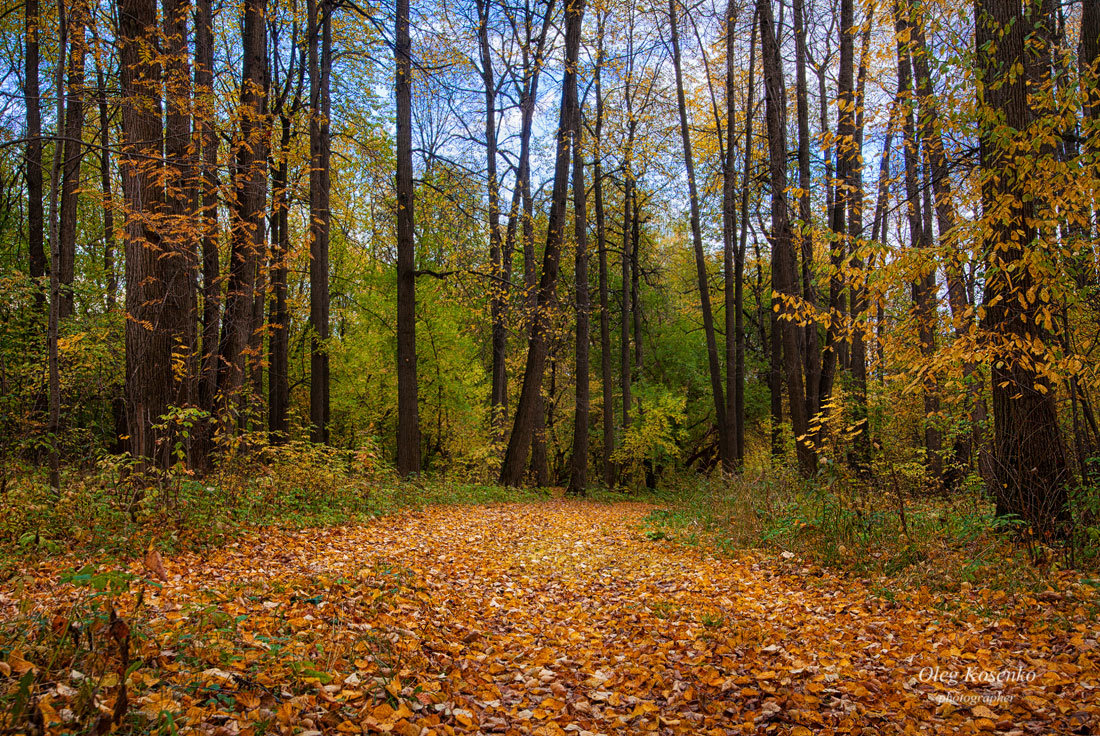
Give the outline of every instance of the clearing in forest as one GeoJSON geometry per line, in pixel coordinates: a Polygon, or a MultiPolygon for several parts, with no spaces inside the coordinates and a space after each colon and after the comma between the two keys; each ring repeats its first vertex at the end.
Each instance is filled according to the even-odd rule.
{"type": "Polygon", "coordinates": [[[556,501],[548,503],[434,508],[361,525],[259,533],[211,553],[134,563],[124,592],[93,594],[91,574],[61,582],[73,560],[53,560],[0,588],[1,689],[9,693],[27,681],[24,712],[52,733],[77,732],[89,723],[129,732],[245,734],[397,733],[617,734],[836,733],[1091,733],[1100,716],[1095,589],[1085,586],[1034,595],[978,590],[947,598],[920,591],[885,601],[859,581],[838,578],[793,558],[721,557],[645,533],[646,505],[556,501]],[[129,629],[128,666],[119,664],[123,629],[129,629]],[[109,607],[122,617],[111,630],[109,607]]]}

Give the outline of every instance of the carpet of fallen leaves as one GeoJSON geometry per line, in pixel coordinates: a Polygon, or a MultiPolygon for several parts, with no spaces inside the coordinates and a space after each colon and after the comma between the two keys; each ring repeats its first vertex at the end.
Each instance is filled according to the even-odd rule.
{"type": "MultiPolygon", "coordinates": [[[[1092,733],[1100,717],[1095,593],[1089,587],[1028,595],[973,589],[953,604],[922,591],[888,601],[857,581],[841,579],[789,557],[720,557],[646,534],[641,522],[650,506],[557,501],[548,503],[429,509],[363,525],[263,533],[212,552],[163,560],[164,582],[133,591],[111,602],[133,629],[124,690],[107,655],[92,696],[103,729],[222,734],[396,733],[404,736],[467,733],[543,734],[918,733],[1092,733]],[[121,697],[129,698],[120,724],[109,724],[121,697]]],[[[54,560],[27,574],[21,591],[0,587],[0,617],[15,616],[17,598],[30,598],[39,610],[63,611],[80,592],[58,581],[64,561],[54,560]]],[[[71,731],[76,697],[93,673],[73,672],[39,688],[35,718],[51,734],[71,731]]],[[[11,651],[0,669],[0,688],[40,666],[32,642],[11,651]]],[[[158,560],[135,560],[132,571],[153,578],[158,560]]]]}

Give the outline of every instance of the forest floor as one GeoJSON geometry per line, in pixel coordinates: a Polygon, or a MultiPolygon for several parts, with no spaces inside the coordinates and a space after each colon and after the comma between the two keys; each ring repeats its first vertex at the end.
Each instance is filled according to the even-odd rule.
{"type": "Polygon", "coordinates": [[[726,555],[681,545],[646,527],[649,504],[558,501],[425,509],[365,524],[254,533],[216,550],[134,561],[125,575],[90,569],[65,577],[75,560],[53,557],[0,586],[0,624],[24,621],[22,640],[0,628],[0,691],[27,682],[20,707],[41,732],[79,732],[85,727],[132,732],[239,734],[431,733],[584,734],[869,733],[1094,733],[1100,726],[1100,655],[1095,587],[1067,585],[1057,592],[1015,593],[973,587],[949,596],[918,590],[884,598],[863,581],[835,576],[786,553],[726,555]],[[52,632],[56,654],[51,661],[43,655],[52,632]],[[45,676],[51,662],[65,661],[63,670],[45,676]]]}

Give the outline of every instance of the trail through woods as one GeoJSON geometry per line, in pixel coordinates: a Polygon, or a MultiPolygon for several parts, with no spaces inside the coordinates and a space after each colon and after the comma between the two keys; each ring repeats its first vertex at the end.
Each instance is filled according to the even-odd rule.
{"type": "MultiPolygon", "coordinates": [[[[128,723],[172,721],[181,733],[480,733],[536,734],[585,733],[1091,733],[1100,713],[1095,597],[971,590],[947,600],[917,591],[889,602],[866,586],[779,556],[720,557],[646,533],[644,504],[554,503],[435,508],[356,526],[265,533],[206,554],[165,559],[163,587],[145,583],[140,609],[135,611],[137,585],[115,603],[133,628],[128,723]],[[1001,672],[1002,683],[982,682],[1001,672]]],[[[25,591],[0,588],[0,620],[11,620],[19,597],[61,614],[82,593],[58,580],[60,561],[27,572],[25,591]]],[[[38,694],[40,716],[57,733],[79,683],[61,681],[38,694]]],[[[115,708],[119,687],[108,678],[98,695],[103,712],[115,708]]],[[[35,652],[12,652],[5,665],[17,675],[35,652]]],[[[154,577],[139,560],[131,571],[154,577]]]]}

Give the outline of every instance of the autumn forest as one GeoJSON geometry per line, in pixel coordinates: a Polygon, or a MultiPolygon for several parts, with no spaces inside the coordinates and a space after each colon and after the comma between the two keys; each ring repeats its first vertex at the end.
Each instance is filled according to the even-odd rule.
{"type": "Polygon", "coordinates": [[[937,732],[1093,732],[1100,714],[1084,693],[1097,683],[1100,546],[1100,136],[1100,4],[1089,0],[667,0],[383,0],[9,0],[0,22],[0,733],[564,733],[884,733],[918,723],[937,732]],[[923,675],[953,658],[1039,675],[994,693],[923,675]],[[902,643],[889,637],[940,625],[962,639],[946,654],[931,633],[902,643]],[[891,642],[872,660],[851,659],[854,638],[891,642]],[[1018,627],[1016,643],[1000,638],[996,616],[1018,627]],[[906,717],[874,726],[877,711],[906,717]]]}

